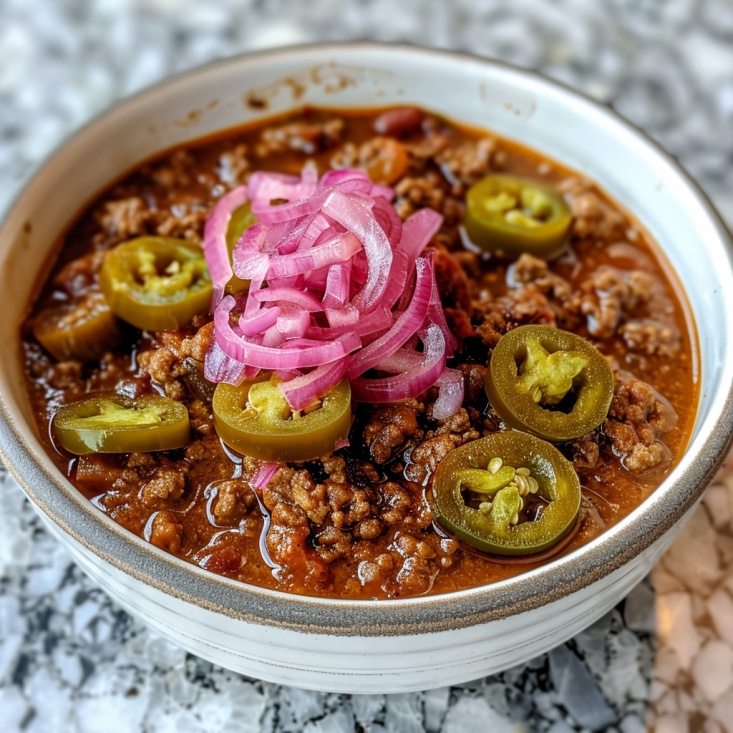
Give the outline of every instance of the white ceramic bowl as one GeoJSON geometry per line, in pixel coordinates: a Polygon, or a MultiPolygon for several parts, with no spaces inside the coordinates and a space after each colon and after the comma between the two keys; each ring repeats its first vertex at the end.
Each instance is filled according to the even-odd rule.
{"type": "Polygon", "coordinates": [[[608,109],[536,74],[474,57],[418,48],[360,43],[293,48],[234,58],[173,78],[114,107],[73,136],[40,169],[9,210],[0,230],[0,291],[5,299],[0,341],[7,344],[0,362],[0,445],[3,458],[56,535],[70,548],[77,561],[120,605],[189,650],[232,669],[269,680],[304,687],[347,692],[399,692],[461,682],[517,664],[569,638],[611,608],[649,571],[700,497],[728,446],[732,424],[731,393],[733,362],[727,358],[728,344],[733,343],[733,279],[730,238],[705,197],[674,160],[608,109]],[[537,149],[596,180],[615,199],[637,215],[660,244],[685,287],[699,332],[702,369],[700,403],[690,445],[679,465],[644,505],[594,542],[550,564],[512,580],[447,595],[383,602],[354,602],[292,596],[227,580],[180,561],[127,532],[86,501],[54,466],[41,447],[33,428],[19,357],[19,326],[52,246],[69,220],[106,185],[155,153],[206,134],[304,104],[339,107],[405,104],[416,104],[459,121],[493,130],[537,149]]]}

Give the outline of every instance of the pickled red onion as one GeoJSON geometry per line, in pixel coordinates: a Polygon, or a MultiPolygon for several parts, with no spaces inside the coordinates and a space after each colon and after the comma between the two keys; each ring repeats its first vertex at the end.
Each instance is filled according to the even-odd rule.
{"type": "Polygon", "coordinates": [[[205,254],[215,283],[214,308],[215,339],[206,358],[206,378],[235,383],[263,369],[274,370],[285,379],[279,386],[293,410],[301,410],[325,394],[346,375],[351,381],[353,399],[371,402],[388,402],[415,397],[434,385],[440,389],[432,414],[437,420],[450,416],[460,407],[463,397],[462,374],[445,366],[457,343],[445,320],[436,283],[432,253],[423,251],[440,226],[443,218],[431,209],[422,209],[402,222],[390,202],[393,190],[373,183],[361,169],[330,170],[319,181],[314,167],[306,165],[300,178],[282,174],[255,172],[247,185],[224,195],[206,223],[205,254]],[[245,231],[234,249],[231,265],[226,247],[226,230],[232,210],[248,199],[258,222],[245,231]],[[251,281],[249,292],[235,298],[223,295],[227,280],[233,273],[251,281]],[[389,373],[387,377],[368,378],[361,375],[372,369],[389,373]],[[424,350],[417,351],[418,338],[424,350]]]}

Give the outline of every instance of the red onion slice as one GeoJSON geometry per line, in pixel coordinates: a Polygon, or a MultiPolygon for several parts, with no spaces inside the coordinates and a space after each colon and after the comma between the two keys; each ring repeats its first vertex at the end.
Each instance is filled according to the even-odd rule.
{"type": "Polygon", "coordinates": [[[262,369],[274,370],[282,368],[293,369],[319,366],[324,363],[333,361],[350,353],[361,345],[359,338],[355,333],[348,333],[329,343],[320,343],[316,346],[283,348],[274,348],[249,342],[235,333],[230,324],[230,314],[235,305],[235,299],[227,295],[219,305],[214,315],[217,342],[224,354],[244,364],[262,369]]]}
{"type": "Polygon", "coordinates": [[[344,378],[349,358],[345,357],[329,364],[323,364],[306,375],[281,383],[279,387],[292,409],[297,410],[303,409],[328,392],[339,382],[344,378]]]}
{"type": "Polygon", "coordinates": [[[359,310],[367,312],[373,309],[377,304],[386,287],[392,259],[392,247],[385,233],[381,228],[372,211],[371,202],[362,201],[333,190],[323,205],[323,210],[360,240],[367,258],[368,266],[367,280],[363,288],[353,299],[353,303],[359,310]]]}
{"type": "Polygon", "coordinates": [[[352,357],[348,372],[349,379],[354,379],[375,366],[398,349],[415,333],[421,328],[427,314],[434,280],[434,274],[431,258],[419,258],[416,263],[417,277],[412,299],[409,306],[397,319],[392,327],[383,335],[362,349],[352,357]]]}
{"type": "Polygon", "coordinates": [[[427,330],[424,344],[425,352],[419,355],[421,359],[419,364],[414,364],[407,370],[396,375],[383,378],[371,379],[360,378],[352,380],[352,396],[356,401],[375,403],[389,403],[417,396],[435,384],[445,369],[445,340],[439,327],[431,324],[427,330]]]}
{"type": "Polygon", "coordinates": [[[315,296],[308,292],[292,287],[269,287],[260,290],[254,294],[254,298],[261,303],[274,302],[279,302],[293,304],[308,312],[318,312],[323,310],[323,305],[315,296]]]}
{"type": "Polygon", "coordinates": [[[250,480],[250,486],[254,489],[259,491],[265,489],[282,464],[274,462],[262,462],[250,480]]]}
{"type": "Polygon", "coordinates": [[[330,170],[319,181],[315,167],[308,164],[300,177],[256,171],[247,185],[221,199],[206,225],[210,240],[205,254],[215,276],[216,306],[214,313],[215,341],[207,354],[206,368],[213,381],[237,381],[262,369],[274,370],[285,380],[280,387],[293,409],[300,409],[324,394],[347,374],[355,391],[371,401],[388,401],[418,394],[435,383],[440,389],[433,411],[434,417],[450,414],[461,405],[463,389],[458,371],[445,369],[445,359],[452,354],[455,343],[444,316],[435,279],[432,253],[420,256],[442,222],[440,214],[424,208],[402,222],[390,202],[394,190],[373,183],[361,169],[330,170]],[[231,263],[221,257],[230,212],[248,198],[258,222],[246,230],[234,250],[231,263]],[[235,298],[222,296],[231,272],[250,281],[249,291],[235,298]],[[396,374],[374,380],[359,377],[371,367],[396,374]],[[236,325],[231,325],[234,309],[240,312],[236,325]],[[416,351],[419,336],[423,341],[423,353],[416,351]]]}
{"type": "Polygon", "coordinates": [[[249,190],[245,187],[239,187],[222,196],[207,219],[204,229],[204,237],[203,248],[213,285],[212,311],[221,300],[225,291],[225,287],[233,275],[229,252],[226,239],[228,226],[233,211],[247,201],[249,190]]]}

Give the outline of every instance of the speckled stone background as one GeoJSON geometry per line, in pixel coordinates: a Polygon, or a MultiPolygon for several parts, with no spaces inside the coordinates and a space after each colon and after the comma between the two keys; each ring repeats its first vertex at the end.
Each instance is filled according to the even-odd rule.
{"type": "MultiPolygon", "coordinates": [[[[723,470],[687,529],[652,574],[626,601],[579,637],[522,667],[457,687],[404,695],[350,696],[307,692],[246,679],[184,653],[120,611],[71,563],[68,555],[41,527],[16,484],[0,473],[0,730],[6,733],[112,732],[338,733],[351,731],[473,733],[603,731],[622,733],[717,733],[733,731],[733,473],[723,470]]],[[[213,59],[253,49],[296,42],[373,38],[468,50],[539,70],[606,101],[652,134],[697,177],[729,222],[733,224],[733,0],[451,0],[310,0],[209,0],[0,0],[0,209],[12,198],[37,162],[68,133],[111,102],[169,74],[213,59]]]]}

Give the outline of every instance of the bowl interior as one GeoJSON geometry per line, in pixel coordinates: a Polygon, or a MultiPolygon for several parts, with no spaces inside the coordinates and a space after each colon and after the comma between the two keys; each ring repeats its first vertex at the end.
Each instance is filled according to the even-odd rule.
{"type": "MultiPolygon", "coordinates": [[[[491,130],[531,146],[597,181],[615,200],[631,211],[656,239],[686,291],[699,336],[701,367],[700,403],[690,445],[682,462],[644,507],[594,543],[608,547],[621,532],[627,543],[644,535],[637,514],[647,512],[643,526],[674,523],[700,496],[700,484],[713,470],[727,444],[731,426],[730,397],[733,363],[726,359],[727,344],[733,341],[733,280],[728,235],[709,205],[675,163],[629,125],[596,104],[528,72],[465,56],[398,46],[358,44],[287,49],[219,63],[171,80],[118,105],[78,133],[49,160],[17,199],[0,229],[0,290],[4,295],[4,317],[0,322],[0,339],[7,345],[0,366],[0,405],[6,421],[2,436],[3,451],[14,463],[33,499],[61,525],[75,528],[70,506],[84,503],[47,459],[34,433],[19,355],[19,325],[49,262],[48,255],[60,233],[101,190],[142,161],[175,145],[302,105],[357,107],[416,104],[455,120],[491,130]],[[66,494],[66,504],[57,503],[52,492],[66,494]]],[[[572,555],[557,563],[558,567],[574,562],[572,555]]]]}

